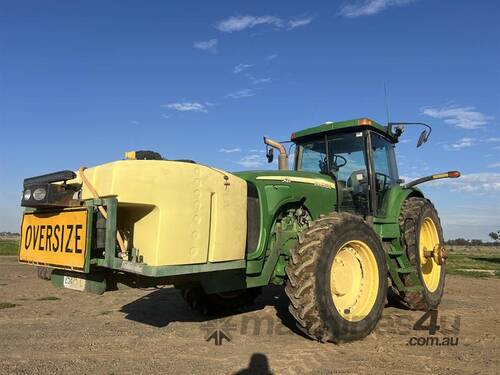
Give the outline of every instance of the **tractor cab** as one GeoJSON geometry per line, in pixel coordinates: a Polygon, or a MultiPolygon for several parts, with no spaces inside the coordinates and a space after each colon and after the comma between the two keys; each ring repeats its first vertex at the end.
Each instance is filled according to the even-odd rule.
{"type": "Polygon", "coordinates": [[[328,123],[292,134],[292,141],[296,144],[294,170],[299,171],[315,172],[330,178],[335,182],[337,195],[337,210],[351,212],[365,216],[382,214],[384,210],[384,199],[389,189],[400,182],[395,157],[394,145],[397,141],[397,136],[388,132],[387,128],[368,119],[358,119],[349,121],[333,123],[328,123]]]}

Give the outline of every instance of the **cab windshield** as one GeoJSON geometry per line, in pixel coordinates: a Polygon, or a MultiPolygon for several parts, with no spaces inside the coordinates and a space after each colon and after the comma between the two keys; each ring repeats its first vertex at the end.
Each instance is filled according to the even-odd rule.
{"type": "Polygon", "coordinates": [[[384,199],[389,188],[397,182],[398,177],[393,145],[383,137],[373,132],[350,132],[348,133],[340,133],[326,136],[322,135],[313,140],[297,143],[296,170],[320,173],[330,177],[336,181],[338,191],[339,207],[344,211],[366,214],[369,209],[369,182],[367,170],[367,159],[365,140],[365,134],[370,136],[372,146],[371,153],[373,157],[373,164],[375,175],[375,188],[377,195],[377,212],[382,215],[384,199]]]}
{"type": "Polygon", "coordinates": [[[339,203],[342,207],[342,210],[355,212],[364,214],[368,212],[368,183],[363,132],[350,133],[330,135],[326,137],[297,144],[297,151],[296,170],[301,171],[317,172],[331,177],[336,181],[338,188],[339,203]],[[328,151],[325,143],[328,142],[328,151]]]}

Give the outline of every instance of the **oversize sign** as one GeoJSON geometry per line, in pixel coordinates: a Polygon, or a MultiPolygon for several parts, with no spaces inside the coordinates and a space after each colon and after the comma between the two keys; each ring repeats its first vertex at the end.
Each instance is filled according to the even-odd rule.
{"type": "Polygon", "coordinates": [[[19,255],[19,262],[31,263],[56,267],[84,271],[87,236],[87,209],[75,209],[69,210],[45,213],[29,212],[25,213],[23,217],[19,255]]]}

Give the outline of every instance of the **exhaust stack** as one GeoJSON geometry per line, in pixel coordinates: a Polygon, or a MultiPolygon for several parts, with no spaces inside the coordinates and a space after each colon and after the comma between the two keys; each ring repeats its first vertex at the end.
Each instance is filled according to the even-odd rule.
{"type": "Polygon", "coordinates": [[[264,136],[264,143],[269,146],[278,150],[279,151],[279,155],[278,164],[279,170],[288,170],[288,155],[287,155],[285,147],[280,143],[264,136]]]}

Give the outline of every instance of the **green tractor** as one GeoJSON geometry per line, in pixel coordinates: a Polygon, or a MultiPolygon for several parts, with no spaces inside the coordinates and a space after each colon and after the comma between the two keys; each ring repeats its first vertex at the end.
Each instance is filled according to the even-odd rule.
{"type": "MultiPolygon", "coordinates": [[[[22,222],[19,262],[38,265],[41,278],[50,278],[55,286],[99,294],[123,285],[138,287],[170,284],[178,288],[189,305],[201,313],[210,315],[238,309],[252,302],[268,284],[283,285],[290,300],[289,309],[303,333],[319,341],[345,342],[363,338],[376,327],[388,296],[413,309],[436,309],[442,298],[445,280],[445,250],[440,220],[433,205],[415,185],[435,179],[460,177],[457,171],[428,176],[405,184],[398,176],[394,147],[403,131],[401,124],[381,125],[369,119],[363,118],[342,122],[330,122],[293,133],[294,168],[290,170],[284,145],[264,137],[268,161],[273,162],[274,150],[279,150],[278,170],[249,171],[230,173],[186,160],[167,160],[153,151],[126,152],[125,159],[74,172],[68,170],[25,179],[22,206],[26,207],[22,222]]],[[[430,127],[422,132],[417,146],[425,143],[431,131],[430,127]]]]}

